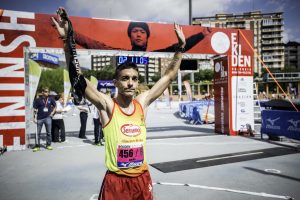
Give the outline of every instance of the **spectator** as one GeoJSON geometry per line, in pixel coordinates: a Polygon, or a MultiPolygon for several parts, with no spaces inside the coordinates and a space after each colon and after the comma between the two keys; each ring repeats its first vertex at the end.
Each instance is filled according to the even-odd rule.
{"type": "Polygon", "coordinates": [[[93,119],[94,129],[95,145],[100,146],[100,145],[102,146],[103,145],[102,141],[103,137],[102,126],[101,120],[100,118],[98,108],[97,110],[96,106],[92,105],[92,113],[93,119]]]}
{"type": "Polygon", "coordinates": [[[51,131],[52,135],[52,141],[55,142],[64,142],[65,140],[65,127],[63,117],[63,112],[65,112],[64,107],[64,100],[62,96],[58,95],[57,97],[56,95],[56,110],[54,115],[52,119],[52,127],[51,131]]]}
{"type": "Polygon", "coordinates": [[[46,149],[50,150],[54,149],[51,146],[51,132],[50,134],[52,121],[51,117],[54,115],[56,108],[56,104],[54,100],[50,97],[49,96],[49,90],[46,86],[42,91],[42,95],[34,101],[33,105],[34,111],[34,122],[37,123],[36,137],[35,140],[35,147],[33,148],[33,152],[36,152],[40,150],[40,136],[43,125],[44,123],[46,130],[46,149]]]}
{"type": "Polygon", "coordinates": [[[77,106],[78,110],[79,108],[80,114],[80,121],[81,125],[79,133],[79,138],[84,139],[86,139],[86,126],[88,117],[89,107],[89,103],[86,101],[77,106]]]}

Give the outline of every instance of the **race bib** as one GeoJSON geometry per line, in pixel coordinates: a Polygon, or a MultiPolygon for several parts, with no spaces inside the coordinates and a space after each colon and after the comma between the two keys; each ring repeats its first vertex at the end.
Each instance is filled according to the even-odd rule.
{"type": "Polygon", "coordinates": [[[127,144],[118,144],[117,149],[117,164],[118,168],[128,168],[140,166],[143,164],[144,158],[144,154],[143,143],[129,143],[127,144]]]}
{"type": "Polygon", "coordinates": [[[48,108],[46,106],[43,110],[44,112],[48,112],[48,108]]]}

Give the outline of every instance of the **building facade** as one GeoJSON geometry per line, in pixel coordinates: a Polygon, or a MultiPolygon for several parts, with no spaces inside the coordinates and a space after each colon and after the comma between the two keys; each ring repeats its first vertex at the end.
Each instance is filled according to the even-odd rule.
{"type": "Polygon", "coordinates": [[[255,51],[254,56],[254,72],[261,76],[263,66],[257,57],[259,56],[263,61],[268,68],[284,69],[284,54],[283,33],[284,29],[283,14],[282,12],[270,13],[262,13],[259,11],[255,11],[253,12],[249,12],[237,15],[229,14],[217,14],[212,17],[197,17],[193,18],[192,23],[194,25],[199,25],[209,27],[231,28],[238,29],[243,29],[252,30],[254,35],[254,42],[253,47],[255,51]]]}
{"type": "Polygon", "coordinates": [[[92,70],[99,71],[100,71],[106,68],[107,67],[114,66],[116,62],[114,61],[116,60],[111,58],[113,57],[109,56],[95,55],[91,55],[91,60],[92,70]]]}
{"type": "MultiPolygon", "coordinates": [[[[139,75],[145,78],[145,81],[147,78],[147,83],[152,81],[151,77],[156,76],[154,75],[160,71],[160,58],[150,58],[149,56],[149,60],[148,64],[137,64],[139,71],[139,75]]],[[[91,59],[92,70],[99,71],[103,70],[108,67],[116,67],[117,65],[116,56],[109,56],[97,55],[93,55],[92,54],[91,59]]]]}
{"type": "Polygon", "coordinates": [[[289,42],[285,44],[285,66],[292,69],[300,70],[300,43],[296,42],[293,42],[289,41],[289,42]]]}

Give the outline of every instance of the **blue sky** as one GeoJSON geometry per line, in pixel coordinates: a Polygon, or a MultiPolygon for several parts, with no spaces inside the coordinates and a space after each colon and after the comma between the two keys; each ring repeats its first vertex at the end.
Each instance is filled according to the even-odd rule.
{"type": "MultiPolygon", "coordinates": [[[[5,9],[21,11],[26,11],[40,13],[54,14],[56,9],[60,6],[65,7],[70,15],[75,16],[107,18],[126,20],[132,20],[156,22],[162,22],[173,23],[174,21],[181,24],[188,24],[188,0],[150,0],[146,1],[138,0],[0,0],[0,8],[5,9]]],[[[212,0],[206,1],[196,0],[192,0],[193,6],[193,17],[213,16],[218,13],[229,13],[238,14],[255,10],[260,10],[263,12],[284,12],[284,26],[285,30],[284,35],[284,41],[295,41],[300,42],[300,28],[298,20],[300,19],[300,0],[212,0]]]]}

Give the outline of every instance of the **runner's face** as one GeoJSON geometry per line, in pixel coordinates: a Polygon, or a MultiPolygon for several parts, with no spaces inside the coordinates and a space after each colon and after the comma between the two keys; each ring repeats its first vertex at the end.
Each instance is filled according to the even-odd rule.
{"type": "Polygon", "coordinates": [[[135,70],[131,68],[129,69],[124,69],[121,71],[119,73],[118,77],[115,81],[115,85],[118,89],[118,93],[125,96],[129,97],[133,97],[135,95],[136,89],[138,86],[138,72],[135,70]]]}
{"type": "Polygon", "coordinates": [[[136,46],[143,47],[147,45],[147,35],[146,31],[142,28],[138,27],[134,27],[131,31],[130,39],[132,44],[134,44],[136,46]]]}

